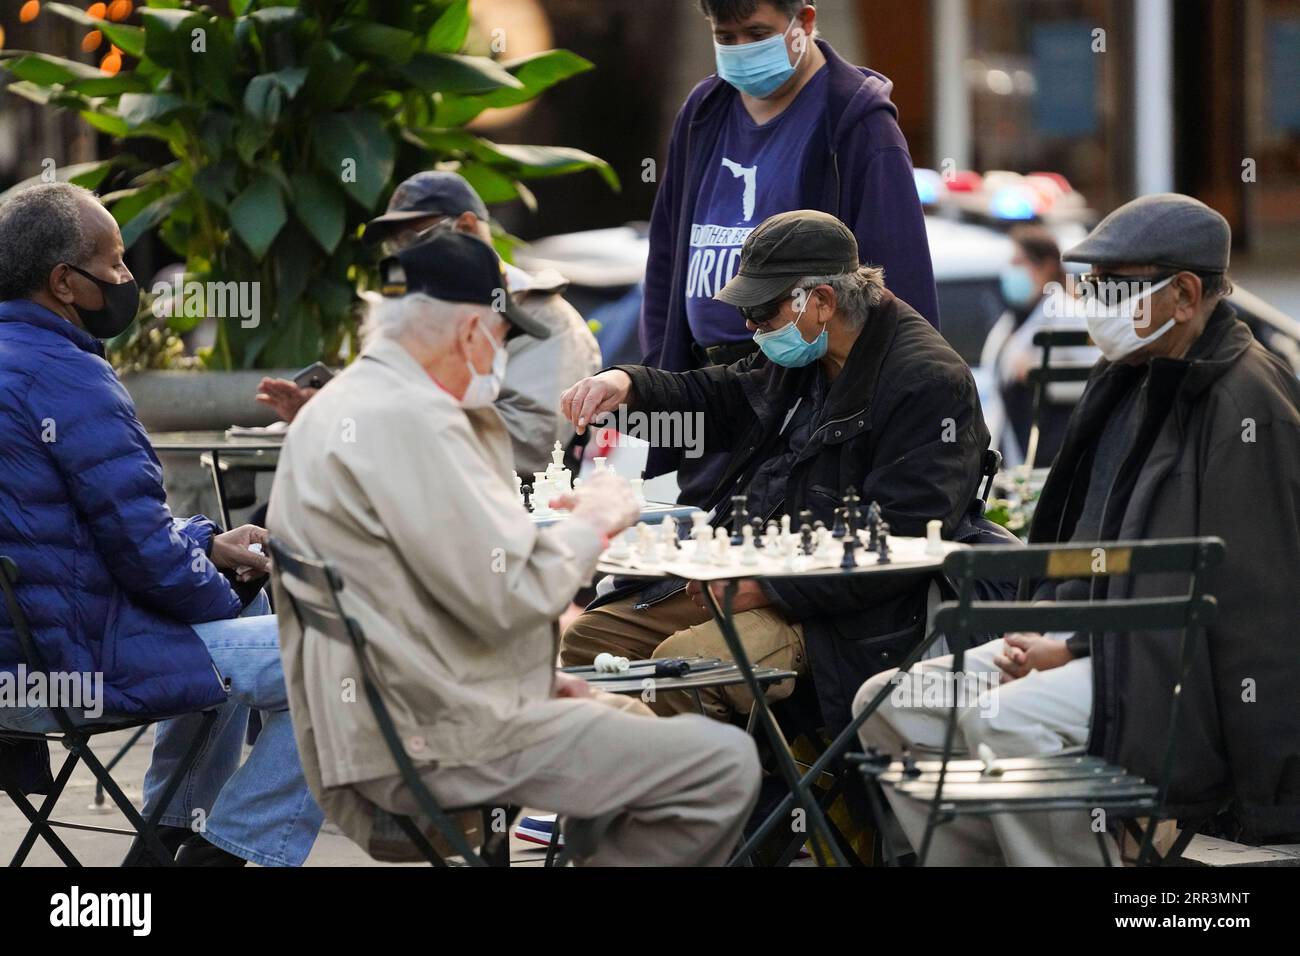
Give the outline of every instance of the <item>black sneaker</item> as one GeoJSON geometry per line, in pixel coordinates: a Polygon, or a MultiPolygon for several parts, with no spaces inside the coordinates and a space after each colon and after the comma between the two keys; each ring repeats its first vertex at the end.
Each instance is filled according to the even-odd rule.
{"type": "MultiPolygon", "coordinates": [[[[137,835],[121,865],[125,867],[156,867],[165,865],[147,848],[143,840],[137,835]]],[[[187,828],[164,825],[159,825],[154,829],[158,837],[173,859],[183,843],[194,834],[187,828]]]]}
{"type": "Polygon", "coordinates": [[[177,865],[193,867],[244,867],[248,861],[214,845],[197,835],[193,835],[181,845],[176,857],[177,865]]]}

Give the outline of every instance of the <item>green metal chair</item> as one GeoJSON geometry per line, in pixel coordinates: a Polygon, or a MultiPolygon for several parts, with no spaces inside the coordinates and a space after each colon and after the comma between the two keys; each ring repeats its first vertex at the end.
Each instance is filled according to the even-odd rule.
{"type": "MultiPolygon", "coordinates": [[[[277,540],[270,541],[274,573],[289,600],[290,609],[306,637],[309,629],[323,637],[351,647],[357,660],[363,690],[389,751],[407,787],[424,816],[429,820],[438,835],[470,866],[509,866],[509,829],[519,809],[514,807],[443,808],[426,786],[403,745],[394,720],[380,692],[380,683],[367,656],[367,643],[360,624],[345,613],[340,598],[345,582],[331,563],[297,554],[277,540]],[[453,816],[465,810],[477,810],[483,817],[484,845],[476,852],[453,816]],[[499,810],[505,810],[505,827],[492,826],[499,810]]],[[[449,863],[411,817],[393,814],[392,819],[422,857],[433,866],[446,867],[449,863]]]]}
{"type": "MultiPolygon", "coordinates": [[[[187,751],[164,786],[159,801],[146,820],[110,775],[122,752],[105,766],[90,749],[93,737],[124,730],[135,730],[132,742],[149,727],[167,718],[137,718],[107,719],[90,725],[78,724],[71,713],[63,707],[49,707],[59,730],[48,732],[8,730],[0,726],[0,740],[24,744],[61,743],[69,753],[49,787],[39,808],[33,805],[21,785],[0,771],[0,786],[31,824],[9,864],[13,867],[22,866],[38,839],[43,840],[67,867],[81,867],[80,861],[56,832],[55,828],[130,836],[136,838],[124,861],[142,862],[145,856],[152,856],[158,865],[174,865],[173,856],[158,837],[159,819],[195,762],[217,716],[216,709],[204,712],[187,751]],[[68,823],[50,818],[78,763],[83,763],[96,779],[97,791],[102,788],[130,823],[131,829],[68,823]]],[[[29,673],[50,673],[15,593],[21,575],[16,561],[0,555],[0,591],[29,673]]]]}
{"type": "MultiPolygon", "coordinates": [[[[1193,806],[1171,807],[1167,803],[1182,689],[1201,629],[1214,620],[1217,608],[1214,598],[1205,593],[1205,575],[1222,561],[1226,548],[1218,537],[1156,541],[1030,546],[1022,549],[973,548],[948,555],[943,570],[957,586],[958,599],[939,606],[927,645],[944,634],[953,650],[953,673],[961,673],[970,638],[976,634],[1027,631],[1062,631],[1129,634],[1140,631],[1179,630],[1179,670],[1173,688],[1168,731],[1159,779],[1154,785],[1094,756],[1062,755],[991,762],[952,760],[959,705],[959,695],[953,695],[940,760],[916,763],[874,754],[857,757],[878,814],[881,810],[876,787],[888,787],[931,805],[918,861],[923,864],[936,828],[961,816],[987,816],[1000,813],[1104,810],[1108,819],[1120,820],[1142,840],[1137,859],[1139,865],[1176,860],[1199,827],[1223,807],[1219,801],[1193,806]],[[986,602],[974,600],[975,581],[989,576],[1048,580],[1147,574],[1187,574],[1188,590],[1175,596],[1089,601],[1031,602],[986,602]],[[1158,821],[1175,818],[1194,822],[1161,860],[1152,841],[1158,821]],[[1106,558],[1099,569],[1095,563],[1099,551],[1106,558]],[[1148,818],[1145,829],[1137,825],[1138,817],[1148,818]]],[[[855,721],[857,727],[876,710],[893,689],[887,684],[855,721]]],[[[1110,864],[1102,832],[1097,835],[1104,862],[1110,864]]],[[[891,847],[886,855],[897,861],[891,847]]]]}

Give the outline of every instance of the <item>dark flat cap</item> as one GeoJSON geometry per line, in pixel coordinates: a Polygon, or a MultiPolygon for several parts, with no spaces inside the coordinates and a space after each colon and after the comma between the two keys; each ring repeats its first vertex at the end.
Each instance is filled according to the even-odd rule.
{"type": "Polygon", "coordinates": [[[1230,263],[1231,229],[1224,216],[1198,200],[1181,194],[1166,193],[1144,196],[1121,206],[1104,219],[1082,243],[1062,254],[1065,261],[1103,265],[1121,264],[1152,265],[1205,273],[1226,273],[1230,263]]]}
{"type": "Polygon", "coordinates": [[[779,214],[764,221],[747,238],[743,247],[737,275],[713,297],[717,300],[739,307],[763,306],[782,296],[803,278],[845,274],[859,269],[858,248],[854,233],[834,216],[816,210],[799,210],[779,214]]]}
{"type": "Polygon", "coordinates": [[[452,171],[428,170],[411,176],[396,187],[385,213],[369,222],[363,240],[372,244],[386,238],[394,228],[408,221],[437,215],[457,217],[467,211],[473,212],[479,220],[489,220],[487,207],[466,179],[452,171]]]}

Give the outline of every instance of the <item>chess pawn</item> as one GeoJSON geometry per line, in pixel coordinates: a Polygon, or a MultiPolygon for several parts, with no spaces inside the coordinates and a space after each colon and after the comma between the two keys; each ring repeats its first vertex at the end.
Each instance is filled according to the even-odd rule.
{"type": "Polygon", "coordinates": [[[644,492],[644,478],[637,477],[630,479],[632,489],[639,504],[645,505],[647,502],[644,492]]]}
{"type": "Polygon", "coordinates": [[[522,485],[520,490],[522,495],[523,505],[526,511],[531,514],[534,513],[534,507],[531,500],[534,487],[530,484],[522,485]]]}
{"type": "Polygon", "coordinates": [[[781,515],[780,523],[781,535],[783,540],[787,538],[791,535],[791,519],[789,515],[781,515]]]}
{"type": "Polygon", "coordinates": [[[942,522],[939,520],[932,520],[927,523],[927,535],[926,554],[935,556],[944,554],[944,547],[942,537],[942,522]]]}
{"type": "Polygon", "coordinates": [[[606,556],[611,559],[617,561],[625,560],[631,556],[631,552],[626,539],[626,532],[617,535],[613,538],[607,551],[606,556]]]}
{"type": "Polygon", "coordinates": [[[817,541],[814,556],[817,560],[822,561],[831,559],[831,545],[834,539],[830,530],[822,526],[817,533],[817,541]]]}
{"type": "Polygon", "coordinates": [[[533,492],[534,513],[541,514],[551,514],[549,503],[552,497],[552,484],[550,479],[544,472],[534,473],[533,492]]]}
{"type": "Polygon", "coordinates": [[[705,563],[709,560],[711,543],[713,539],[713,532],[708,523],[708,516],[704,513],[694,513],[692,517],[693,525],[691,533],[694,544],[694,550],[692,556],[693,560],[698,563],[705,563]]]}
{"type": "Polygon", "coordinates": [[[877,560],[877,564],[886,564],[891,563],[889,540],[889,527],[888,522],[880,522],[877,534],[877,544],[876,548],[877,560]]]}
{"type": "Polygon", "coordinates": [[[761,550],[764,546],[763,534],[764,528],[762,520],[758,515],[751,518],[750,524],[755,546],[761,550]]]}
{"type": "Polygon", "coordinates": [[[848,535],[843,541],[843,557],[840,566],[842,570],[852,570],[857,567],[857,563],[854,552],[860,544],[855,535],[848,535]]]}
{"type": "Polygon", "coordinates": [[[607,457],[594,457],[594,473],[599,474],[608,471],[607,462],[607,457]]]}
{"type": "Polygon", "coordinates": [[[753,566],[758,564],[758,555],[752,526],[746,524],[742,529],[742,540],[740,562],[742,566],[753,566]]]}
{"type": "Polygon", "coordinates": [[[765,535],[765,543],[764,548],[773,559],[779,556],[781,537],[779,526],[774,522],[769,522],[766,528],[765,535]]]}
{"type": "Polygon", "coordinates": [[[720,527],[715,530],[714,537],[714,564],[718,566],[725,566],[729,563],[731,546],[730,543],[730,537],[725,528],[720,527]]]}
{"type": "Polygon", "coordinates": [[[800,546],[801,550],[804,555],[811,555],[813,550],[812,527],[806,522],[801,525],[800,532],[800,546]]]}
{"type": "Polygon", "coordinates": [[[677,528],[675,520],[671,517],[664,517],[659,526],[659,545],[663,558],[670,560],[675,556],[677,545],[677,528]]]}
{"type": "Polygon", "coordinates": [[[658,561],[658,539],[650,525],[645,522],[639,522],[636,527],[637,535],[637,546],[643,559],[653,561],[658,561]]]}

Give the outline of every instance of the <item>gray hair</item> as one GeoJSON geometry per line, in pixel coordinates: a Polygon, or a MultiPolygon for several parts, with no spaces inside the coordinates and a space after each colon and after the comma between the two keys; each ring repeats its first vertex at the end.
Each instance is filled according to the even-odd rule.
{"type": "Polygon", "coordinates": [[[361,331],[362,343],[367,344],[377,338],[400,339],[415,335],[434,347],[447,343],[454,331],[456,322],[470,307],[437,299],[424,293],[412,293],[399,297],[368,296],[369,302],[361,331]]]}
{"type": "Polygon", "coordinates": [[[93,242],[83,229],[80,203],[86,197],[94,198],[94,194],[80,186],[64,182],[36,184],[15,193],[0,207],[0,301],[26,298],[45,288],[51,272],[58,263],[82,264],[94,253],[93,242]]]}
{"type": "Polygon", "coordinates": [[[829,285],[835,292],[838,310],[849,329],[859,329],[865,323],[868,312],[881,301],[885,289],[883,268],[863,266],[854,272],[825,276],[811,276],[798,281],[791,295],[797,295],[799,290],[810,290],[821,285],[829,285]]]}

